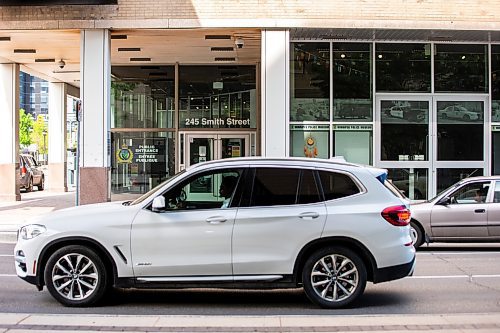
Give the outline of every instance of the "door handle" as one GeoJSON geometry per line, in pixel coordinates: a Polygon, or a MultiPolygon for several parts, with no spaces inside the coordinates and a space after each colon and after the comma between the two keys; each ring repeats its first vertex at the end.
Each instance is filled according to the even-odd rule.
{"type": "Polygon", "coordinates": [[[484,213],[487,211],[484,209],[475,209],[474,212],[477,213],[484,213]]]}
{"type": "Polygon", "coordinates": [[[319,217],[319,213],[315,212],[304,212],[299,215],[300,218],[305,219],[314,219],[319,217]]]}
{"type": "Polygon", "coordinates": [[[206,222],[212,224],[217,224],[222,223],[227,221],[227,219],[223,217],[219,216],[214,216],[216,217],[210,217],[206,219],[206,222]]]}

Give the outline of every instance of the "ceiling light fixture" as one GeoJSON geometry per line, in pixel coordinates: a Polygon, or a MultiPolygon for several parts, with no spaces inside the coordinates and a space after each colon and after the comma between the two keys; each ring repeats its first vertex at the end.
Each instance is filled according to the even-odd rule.
{"type": "Polygon", "coordinates": [[[111,35],[111,37],[109,38],[114,39],[119,39],[124,40],[128,39],[128,36],[123,34],[119,34],[115,35],[111,35]]]}
{"type": "Polygon", "coordinates": [[[34,49],[14,49],[14,53],[36,53],[36,50],[34,49]]]}
{"type": "Polygon", "coordinates": [[[132,61],[135,62],[147,62],[151,61],[151,58],[147,57],[143,57],[145,58],[130,58],[131,63],[132,61]]]}
{"type": "Polygon", "coordinates": [[[0,41],[10,41],[11,39],[11,37],[0,37],[0,41]]]}
{"type": "Polygon", "coordinates": [[[124,47],[122,48],[118,48],[118,52],[134,52],[141,51],[141,48],[137,47],[124,47]]]}

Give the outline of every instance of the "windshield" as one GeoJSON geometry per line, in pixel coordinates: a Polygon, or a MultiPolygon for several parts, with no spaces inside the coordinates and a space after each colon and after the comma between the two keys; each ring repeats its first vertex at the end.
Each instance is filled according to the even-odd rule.
{"type": "Polygon", "coordinates": [[[431,202],[438,198],[441,194],[446,192],[450,190],[459,186],[462,182],[462,181],[459,182],[454,184],[450,186],[442,191],[441,191],[434,197],[428,200],[430,202],[431,202]]]}
{"type": "Polygon", "coordinates": [[[182,171],[169,178],[163,182],[159,184],[146,193],[141,196],[130,203],[130,205],[135,205],[140,203],[147,199],[149,197],[161,187],[173,180],[177,178],[184,173],[185,173],[185,170],[182,170],[182,171]]]}

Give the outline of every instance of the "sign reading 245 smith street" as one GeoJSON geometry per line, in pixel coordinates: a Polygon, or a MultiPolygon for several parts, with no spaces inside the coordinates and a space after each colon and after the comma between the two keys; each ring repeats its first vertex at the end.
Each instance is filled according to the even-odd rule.
{"type": "Polygon", "coordinates": [[[108,5],[117,4],[118,0],[0,0],[0,6],[42,6],[63,5],[108,5]]]}

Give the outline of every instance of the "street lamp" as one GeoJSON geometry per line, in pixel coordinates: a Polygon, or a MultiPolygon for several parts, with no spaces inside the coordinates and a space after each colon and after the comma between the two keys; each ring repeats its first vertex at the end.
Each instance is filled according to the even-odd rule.
{"type": "Polygon", "coordinates": [[[45,165],[47,165],[47,161],[46,146],[46,142],[47,130],[45,129],[44,128],[42,132],[43,138],[43,147],[44,159],[45,165]]]}

